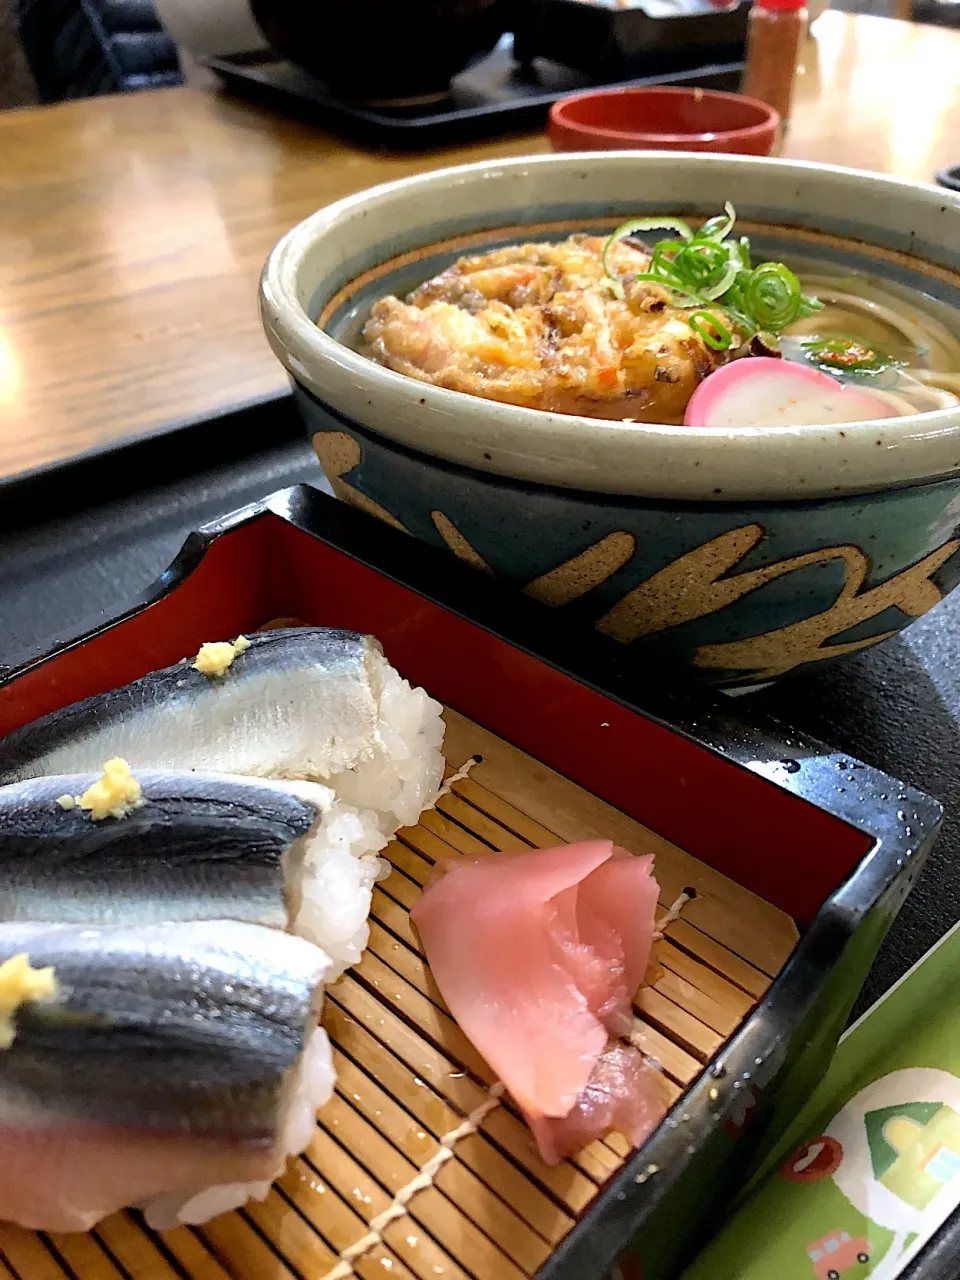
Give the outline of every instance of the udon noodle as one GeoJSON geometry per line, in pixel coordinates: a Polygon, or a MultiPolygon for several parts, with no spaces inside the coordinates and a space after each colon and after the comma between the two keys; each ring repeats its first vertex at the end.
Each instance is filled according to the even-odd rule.
{"type": "Polygon", "coordinates": [[[835,367],[829,371],[841,381],[867,383],[875,392],[889,397],[905,415],[931,411],[956,404],[960,389],[960,338],[917,299],[906,299],[868,276],[836,276],[802,273],[803,284],[824,304],[822,311],[794,322],[783,334],[780,343],[784,357],[819,366],[814,353],[819,344],[840,339],[854,340],[890,361],[885,368],[870,374],[846,373],[835,367]]]}

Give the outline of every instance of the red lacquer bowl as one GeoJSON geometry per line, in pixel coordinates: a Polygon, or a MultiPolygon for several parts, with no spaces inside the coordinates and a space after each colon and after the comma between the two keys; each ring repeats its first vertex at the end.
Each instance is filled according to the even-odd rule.
{"type": "Polygon", "coordinates": [[[685,87],[638,87],[586,93],[560,100],[551,108],[548,132],[554,151],[641,149],[728,152],[760,156],[771,154],[780,126],[779,114],[765,103],[733,93],[685,87]]]}

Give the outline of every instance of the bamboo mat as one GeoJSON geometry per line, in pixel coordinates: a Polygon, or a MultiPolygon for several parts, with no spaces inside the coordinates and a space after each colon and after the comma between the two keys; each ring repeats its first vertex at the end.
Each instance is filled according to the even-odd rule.
{"type": "Polygon", "coordinates": [[[508,1098],[490,1109],[477,1132],[456,1140],[429,1188],[411,1197],[404,1214],[384,1227],[381,1241],[348,1266],[339,1256],[367,1234],[369,1225],[442,1149],[442,1139],[491,1098],[492,1073],[450,1017],[421,955],[408,915],[436,859],[550,846],[559,842],[605,835],[636,853],[654,852],[664,909],[688,886],[697,894],[656,947],[646,984],[636,996],[638,1044],[661,1063],[674,1099],[692,1082],[765,991],[796,943],[797,930],[789,917],[544,766],[449,710],[445,751],[452,771],[476,754],[483,760],[413,828],[401,831],[387,852],[395,871],[374,892],[370,944],[360,963],[327,992],[324,1021],[334,1047],[337,1093],[320,1113],[312,1145],[288,1167],[267,1198],[198,1228],[153,1234],[134,1213],[116,1214],[87,1235],[46,1235],[0,1223],[0,1280],[319,1280],[345,1274],[375,1280],[523,1280],[532,1277],[629,1152],[627,1141],[615,1133],[553,1169],[543,1164],[508,1098]]]}

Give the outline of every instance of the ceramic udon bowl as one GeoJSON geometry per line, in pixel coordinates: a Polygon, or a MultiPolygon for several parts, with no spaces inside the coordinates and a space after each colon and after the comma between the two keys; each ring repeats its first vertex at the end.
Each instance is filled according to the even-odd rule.
{"type": "Polygon", "coordinates": [[[377,296],[405,293],[464,253],[524,239],[562,237],[577,228],[612,228],[626,216],[654,213],[713,214],[730,198],[759,260],[768,257],[822,270],[867,272],[957,328],[960,323],[960,196],[935,188],[827,166],[719,155],[607,152],[491,161],[410,178],[345,198],[308,218],[279,241],[263,271],[260,309],[269,342],[289,373],[317,455],[339,498],[422,540],[442,546],[481,572],[507,579],[556,610],[558,625],[587,623],[631,649],[638,661],[669,660],[720,686],[753,686],[859,651],[894,634],[933,606],[960,580],[960,410],[830,427],[707,429],[620,423],[527,410],[425,385],[381,367],[354,350],[366,312],[377,296]]]}

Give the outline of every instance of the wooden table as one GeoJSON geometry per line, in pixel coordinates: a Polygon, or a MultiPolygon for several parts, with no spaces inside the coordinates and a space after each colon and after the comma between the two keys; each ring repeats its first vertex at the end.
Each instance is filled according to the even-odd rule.
{"type": "MultiPolygon", "coordinates": [[[[119,438],[153,431],[283,391],[286,379],[261,335],[255,301],[259,267],[278,236],[313,209],[367,185],[441,165],[547,149],[540,134],[445,151],[403,156],[352,146],[316,129],[201,89],[186,88],[0,114],[0,478],[119,438]]],[[[830,12],[820,18],[806,53],[787,154],[929,179],[936,167],[960,160],[960,32],[830,12]]]]}

